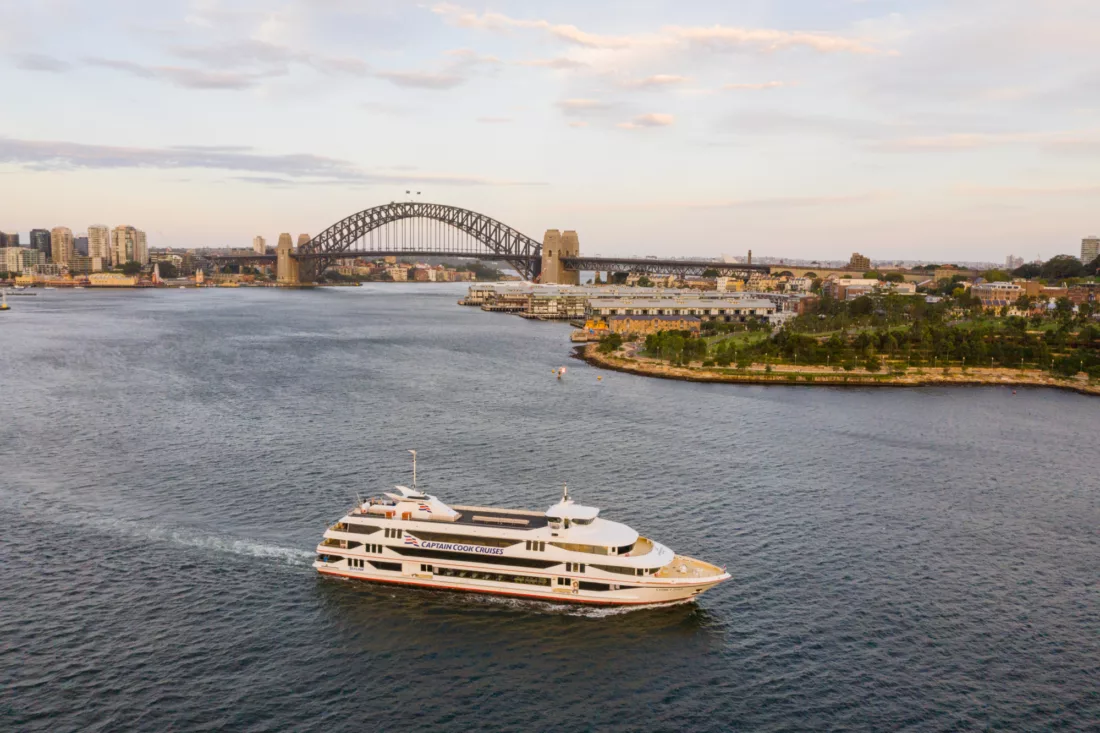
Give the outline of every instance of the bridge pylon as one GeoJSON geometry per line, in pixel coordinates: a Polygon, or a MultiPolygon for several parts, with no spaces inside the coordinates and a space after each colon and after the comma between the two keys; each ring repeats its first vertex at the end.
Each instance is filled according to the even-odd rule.
{"type": "Polygon", "coordinates": [[[277,260],[276,274],[278,283],[282,285],[301,285],[299,262],[294,256],[294,247],[289,233],[282,233],[279,238],[276,250],[277,260]]]}
{"type": "Polygon", "coordinates": [[[540,282],[547,284],[554,284],[575,285],[579,284],[579,271],[566,270],[562,262],[562,257],[579,257],[579,240],[576,232],[571,229],[562,233],[555,229],[545,231],[541,255],[542,261],[540,282]]]}

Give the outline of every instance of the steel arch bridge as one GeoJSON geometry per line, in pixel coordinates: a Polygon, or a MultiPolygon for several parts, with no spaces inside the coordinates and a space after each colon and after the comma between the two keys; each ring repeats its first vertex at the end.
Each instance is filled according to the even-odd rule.
{"type": "Polygon", "coordinates": [[[393,202],[355,213],[337,222],[299,247],[297,258],[319,273],[339,260],[349,257],[394,254],[421,254],[427,256],[457,255],[505,261],[528,280],[534,280],[541,271],[542,244],[517,230],[485,215],[453,206],[420,202],[393,202]]]}

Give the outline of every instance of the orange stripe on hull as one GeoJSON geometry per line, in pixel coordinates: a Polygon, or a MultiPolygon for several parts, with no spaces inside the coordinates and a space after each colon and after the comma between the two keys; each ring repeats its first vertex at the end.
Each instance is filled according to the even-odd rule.
{"type": "Polygon", "coordinates": [[[318,569],[318,573],[367,582],[374,582],[407,585],[419,587],[443,589],[517,597],[532,598],[545,601],[565,603],[575,603],[610,606],[627,605],[657,605],[668,603],[682,602],[688,598],[673,599],[668,601],[605,601],[572,597],[548,596],[482,588],[474,588],[466,586],[456,586],[438,583],[428,584],[414,581],[382,578],[372,578],[327,570],[318,569]]]}

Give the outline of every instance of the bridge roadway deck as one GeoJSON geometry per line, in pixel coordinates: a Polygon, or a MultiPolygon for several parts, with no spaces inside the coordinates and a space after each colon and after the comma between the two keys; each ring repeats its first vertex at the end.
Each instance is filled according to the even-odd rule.
{"type": "MultiPolygon", "coordinates": [[[[566,270],[603,271],[618,271],[655,274],[701,275],[704,271],[715,270],[721,275],[742,275],[749,272],[769,272],[774,266],[756,264],[730,263],[712,260],[702,260],[645,258],[597,257],[562,257],[562,263],[566,270]]],[[[306,253],[293,255],[297,260],[330,259],[352,259],[390,256],[405,257],[467,258],[486,260],[535,260],[539,257],[493,253],[475,253],[440,250],[372,250],[368,251],[348,251],[340,253],[306,253]]],[[[235,254],[231,255],[210,255],[206,259],[230,262],[275,262],[278,256],[271,254],[235,254]]]]}

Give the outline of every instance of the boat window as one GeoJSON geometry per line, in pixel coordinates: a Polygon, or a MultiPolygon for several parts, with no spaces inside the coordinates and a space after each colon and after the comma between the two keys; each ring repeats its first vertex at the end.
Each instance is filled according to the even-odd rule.
{"type": "Polygon", "coordinates": [[[369,563],[377,569],[397,572],[401,572],[402,568],[401,563],[383,562],[373,560],[369,563]]]}
{"type": "Polygon", "coordinates": [[[418,530],[409,532],[409,534],[423,541],[450,543],[457,543],[504,548],[519,544],[520,540],[444,533],[428,532],[418,530]]]}
{"type": "Polygon", "coordinates": [[[604,555],[609,555],[609,548],[604,546],[597,546],[585,544],[568,543],[560,542],[551,542],[552,547],[553,546],[570,551],[604,555]]]}
{"type": "Polygon", "coordinates": [[[370,535],[381,530],[381,527],[361,524],[349,523],[342,523],[333,528],[346,532],[370,535]]]}
{"type": "Polygon", "coordinates": [[[578,525],[591,525],[594,520],[590,518],[586,519],[575,518],[571,521],[578,525]]]}
{"type": "Polygon", "coordinates": [[[628,575],[647,575],[656,572],[660,568],[636,568],[620,566],[614,566],[598,564],[592,564],[592,567],[612,573],[628,575]]]}
{"type": "Polygon", "coordinates": [[[552,583],[549,578],[508,574],[462,570],[454,568],[438,568],[434,569],[436,575],[451,577],[466,578],[540,586],[548,586],[552,583]]]}
{"type": "Polygon", "coordinates": [[[628,554],[635,547],[634,543],[629,545],[621,546],[617,548],[617,554],[622,555],[628,554]]]}

